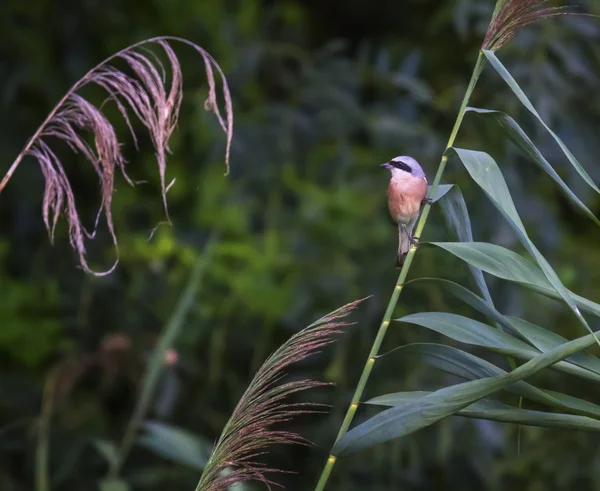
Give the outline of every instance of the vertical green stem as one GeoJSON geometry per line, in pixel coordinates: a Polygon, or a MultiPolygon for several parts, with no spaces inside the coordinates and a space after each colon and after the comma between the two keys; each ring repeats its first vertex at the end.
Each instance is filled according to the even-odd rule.
{"type": "MultiPolygon", "coordinates": [[[[336,442],[340,440],[346,433],[352,422],[374,365],[391,320],[392,315],[403,287],[417,249],[415,245],[409,250],[385,312],[376,337],[369,354],[353,396],[337,436],[336,442]]],[[[446,146],[446,150],[452,147],[463,120],[468,102],[472,94],[483,68],[485,60],[481,51],[477,59],[470,81],[460,107],[457,118],[446,146]]],[[[324,489],[336,461],[337,457],[331,453],[328,458],[314,491],[320,491],[324,489]]],[[[441,180],[448,158],[444,152],[430,191],[431,196],[435,195],[436,190],[441,180]]],[[[429,203],[424,205],[414,236],[420,237],[426,223],[431,206],[429,203]]]]}
{"type": "Polygon", "coordinates": [[[127,458],[134,443],[137,432],[141,426],[159,382],[164,368],[164,361],[167,350],[173,346],[183,327],[185,319],[195,303],[197,294],[199,290],[206,270],[210,263],[217,242],[213,235],[209,240],[203,252],[198,256],[185,289],[180,298],[171,317],[162,332],[149,360],[142,384],[142,389],[120,445],[116,460],[109,468],[108,477],[113,478],[118,477],[122,466],[127,458]]]}
{"type": "Polygon", "coordinates": [[[35,487],[36,491],[50,491],[49,462],[48,464],[49,452],[50,426],[53,409],[53,401],[59,370],[55,369],[50,372],[45,384],[42,397],[42,406],[38,424],[38,440],[36,450],[36,457],[35,487]]]}

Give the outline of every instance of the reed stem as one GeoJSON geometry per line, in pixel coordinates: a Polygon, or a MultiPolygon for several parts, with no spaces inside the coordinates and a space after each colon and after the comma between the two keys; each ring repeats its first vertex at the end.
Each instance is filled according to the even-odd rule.
{"type": "MultiPolygon", "coordinates": [[[[352,422],[376,360],[382,343],[390,323],[391,318],[411,266],[417,247],[413,245],[409,250],[386,309],[376,337],[369,354],[353,396],[335,441],[337,443],[347,432],[352,422]]],[[[443,174],[448,158],[445,152],[453,146],[464,117],[468,103],[485,64],[485,58],[480,50],[469,84],[464,96],[452,131],[430,190],[430,197],[434,196],[443,174]]],[[[314,491],[323,491],[337,459],[334,454],[330,453],[314,491]]],[[[421,238],[432,204],[425,204],[418,222],[414,235],[421,238]]]]}
{"type": "Polygon", "coordinates": [[[193,268],[186,286],[167,324],[161,334],[148,362],[142,384],[142,389],[118,450],[117,457],[109,468],[108,477],[114,479],[119,477],[122,468],[133,446],[138,432],[149,409],[153,397],[160,382],[164,367],[165,355],[168,349],[173,347],[178,338],[188,314],[194,306],[206,271],[212,259],[217,241],[217,235],[213,235],[209,239],[203,250],[199,255],[193,268]]]}

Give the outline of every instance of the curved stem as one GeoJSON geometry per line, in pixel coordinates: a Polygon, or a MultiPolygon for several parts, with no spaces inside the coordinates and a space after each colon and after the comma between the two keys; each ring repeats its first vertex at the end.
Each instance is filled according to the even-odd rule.
{"type": "MultiPolygon", "coordinates": [[[[409,250],[385,312],[376,337],[371,349],[351,402],[336,438],[337,443],[346,433],[352,422],[377,357],[399,297],[402,290],[416,251],[418,247],[412,246],[409,250]]],[[[452,147],[462,123],[467,105],[485,63],[485,59],[480,51],[468,86],[462,101],[456,120],[447,144],[445,151],[452,147]]],[[[314,491],[323,491],[337,459],[334,454],[330,453],[314,491]]],[[[441,180],[448,158],[444,152],[429,194],[433,196],[441,180]]],[[[430,204],[425,204],[418,222],[414,235],[420,237],[427,221],[431,206],[430,204]]]]}

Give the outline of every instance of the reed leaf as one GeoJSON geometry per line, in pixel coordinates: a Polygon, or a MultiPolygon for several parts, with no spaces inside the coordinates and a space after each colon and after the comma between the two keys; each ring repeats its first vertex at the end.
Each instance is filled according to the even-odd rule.
{"type": "Polygon", "coordinates": [[[432,186],[428,186],[428,195],[433,203],[434,203],[440,200],[450,192],[455,185],[442,184],[438,186],[434,190],[432,186]]]}
{"type": "Polygon", "coordinates": [[[203,470],[212,451],[212,446],[211,442],[181,428],[158,421],[146,421],[143,426],[145,431],[138,439],[137,443],[156,454],[170,461],[199,471],[203,470]]]}
{"type": "MultiPolygon", "coordinates": [[[[462,260],[480,268],[485,272],[502,279],[516,283],[551,298],[559,300],[562,298],[556,291],[538,267],[515,252],[494,244],[478,242],[467,243],[449,242],[431,242],[430,244],[441,248],[451,253],[462,260]]],[[[570,291],[571,296],[578,307],[584,311],[600,316],[600,304],[591,301],[570,291]]]]}
{"type": "Polygon", "coordinates": [[[489,320],[497,323],[503,327],[507,328],[511,327],[510,323],[506,317],[502,314],[490,303],[481,297],[477,295],[465,287],[452,281],[440,278],[423,277],[412,280],[406,283],[421,286],[425,286],[431,284],[435,284],[443,288],[447,292],[466,303],[487,317],[489,320]]]}
{"type": "MultiPolygon", "coordinates": [[[[591,346],[596,342],[596,338],[592,333],[564,344],[532,359],[510,372],[467,382],[440,389],[404,406],[385,410],[349,431],[334,445],[333,454],[337,457],[346,456],[378,444],[406,435],[433,424],[498,391],[503,390],[528,377],[591,346]]],[[[584,407],[589,407],[590,403],[582,401],[584,407]]],[[[575,399],[567,396],[565,400],[575,399]]]]}
{"type": "Polygon", "coordinates": [[[527,110],[533,114],[536,118],[550,134],[555,141],[559,146],[575,170],[591,188],[600,194],[600,190],[589,175],[584,168],[562,140],[544,121],[519,85],[509,72],[500,61],[493,51],[484,50],[483,53],[492,66],[507,84],[527,110]]]}
{"type": "Polygon", "coordinates": [[[462,343],[476,346],[485,347],[506,355],[529,359],[539,354],[538,350],[518,339],[502,331],[470,318],[455,314],[440,312],[424,312],[403,316],[395,321],[418,325],[439,333],[462,343]]]}
{"type": "MultiPolygon", "coordinates": [[[[451,240],[457,240],[463,242],[473,242],[473,237],[470,218],[464,198],[458,186],[454,185],[450,191],[445,195],[445,199],[441,200],[440,203],[444,218],[451,240]]],[[[478,288],[488,303],[493,304],[490,292],[482,272],[480,269],[472,265],[468,264],[471,273],[478,288]]]]}
{"type": "MultiPolygon", "coordinates": [[[[560,413],[553,413],[517,408],[492,400],[481,400],[457,412],[456,416],[500,422],[511,423],[530,426],[594,432],[600,431],[600,420],[583,416],[560,413]]],[[[376,397],[366,402],[366,404],[391,407],[399,407],[432,393],[425,391],[415,391],[413,392],[401,392],[388,394],[376,397]]]]}
{"type": "MultiPolygon", "coordinates": [[[[483,347],[502,354],[516,358],[528,360],[540,354],[540,350],[533,347],[503,331],[466,317],[454,314],[439,312],[428,312],[409,315],[396,320],[403,322],[414,324],[434,331],[462,343],[474,346],[483,347]]],[[[600,378],[598,374],[571,363],[564,361],[556,364],[551,367],[585,379],[599,382],[600,378]]]]}
{"type": "Polygon", "coordinates": [[[505,218],[523,245],[536,261],[550,284],[571,310],[582,325],[592,334],[592,330],[583,316],[571,294],[562,283],[555,271],[533,243],[529,237],[517,211],[503,176],[498,166],[492,157],[483,152],[456,148],[451,149],[459,158],[472,178],[482,189],[495,206],[505,218]]]}
{"type": "Polygon", "coordinates": [[[502,129],[507,137],[551,178],[557,183],[563,193],[574,205],[591,219],[598,225],[600,225],[600,221],[593,213],[575,194],[558,174],[551,165],[544,157],[528,136],[521,128],[515,120],[505,113],[499,111],[475,108],[468,108],[467,111],[477,115],[486,121],[493,121],[502,129]]]}
{"type": "MultiPolygon", "coordinates": [[[[523,319],[511,316],[504,317],[509,321],[512,329],[526,339],[541,352],[546,352],[563,344],[569,340],[555,333],[523,319]]],[[[588,353],[580,352],[567,359],[569,362],[585,369],[597,375],[600,375],[600,359],[588,353]]]]}
{"type": "MultiPolygon", "coordinates": [[[[524,320],[516,317],[503,315],[483,299],[463,286],[451,281],[439,278],[419,278],[408,283],[419,284],[423,283],[430,284],[436,284],[452,295],[474,308],[490,320],[519,335],[541,352],[545,352],[567,342],[567,339],[553,332],[524,320]]],[[[600,375],[600,359],[588,353],[582,352],[574,355],[566,361],[600,375]]]]}
{"type": "MultiPolygon", "coordinates": [[[[474,380],[505,375],[506,371],[487,361],[472,354],[451,346],[434,343],[413,343],[396,349],[391,352],[406,357],[417,357],[431,366],[450,374],[468,380],[474,380]]],[[[600,418],[600,406],[565,394],[541,389],[524,381],[519,381],[514,384],[502,389],[518,396],[565,411],[600,418]]]]}

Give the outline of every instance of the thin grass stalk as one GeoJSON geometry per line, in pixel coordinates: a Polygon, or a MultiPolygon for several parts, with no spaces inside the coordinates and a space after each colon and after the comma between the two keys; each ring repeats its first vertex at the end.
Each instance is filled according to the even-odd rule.
{"type": "Polygon", "coordinates": [[[141,392],[119,448],[117,458],[114,463],[109,469],[109,478],[117,478],[121,469],[133,445],[137,433],[143,421],[164,369],[165,354],[174,344],[179,335],[187,315],[195,304],[196,296],[200,288],[206,269],[215,250],[216,238],[212,236],[203,251],[198,257],[185,289],[178,302],[176,307],[167,324],[163,330],[156,346],[151,355],[143,381],[141,392]]]}
{"type": "MultiPolygon", "coordinates": [[[[409,250],[385,312],[376,337],[371,349],[352,399],[335,441],[339,441],[347,432],[353,420],[378,355],[400,295],[409,272],[417,247],[413,245],[409,250]]],[[[468,103],[485,64],[485,58],[480,50],[469,84],[464,96],[453,128],[432,185],[430,192],[430,196],[434,195],[441,180],[448,158],[445,152],[452,147],[462,123],[468,103]]],[[[314,491],[322,491],[325,487],[329,477],[337,459],[335,455],[330,453],[314,491]]],[[[416,228],[414,236],[421,237],[431,208],[431,204],[425,204],[416,228]]]]}
{"type": "Polygon", "coordinates": [[[58,377],[60,370],[56,369],[51,371],[44,386],[42,397],[42,403],[41,412],[38,423],[38,436],[35,457],[35,487],[36,491],[50,491],[49,456],[50,434],[50,428],[53,410],[54,396],[58,377]]]}

